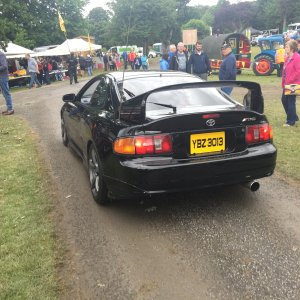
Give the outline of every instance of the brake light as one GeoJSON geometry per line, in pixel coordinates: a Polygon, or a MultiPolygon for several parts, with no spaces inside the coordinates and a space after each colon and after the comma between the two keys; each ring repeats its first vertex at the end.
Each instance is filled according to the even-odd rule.
{"type": "Polygon", "coordinates": [[[246,126],[246,143],[249,144],[264,142],[271,140],[273,138],[273,134],[271,126],[267,123],[265,124],[263,124],[246,126]]]}
{"type": "Polygon", "coordinates": [[[119,154],[132,155],[160,154],[164,154],[172,152],[172,141],[171,136],[167,135],[155,135],[151,136],[139,136],[122,138],[118,138],[114,143],[114,152],[119,154]]]}
{"type": "Polygon", "coordinates": [[[202,115],[202,118],[205,119],[212,119],[210,118],[215,119],[220,117],[220,114],[206,114],[202,115]]]}

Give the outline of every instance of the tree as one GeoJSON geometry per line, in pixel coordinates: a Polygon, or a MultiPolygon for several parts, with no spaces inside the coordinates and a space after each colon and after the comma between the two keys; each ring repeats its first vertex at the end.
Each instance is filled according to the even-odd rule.
{"type": "Polygon", "coordinates": [[[109,12],[100,7],[99,7],[92,9],[89,13],[87,17],[87,22],[89,30],[90,35],[94,36],[97,43],[101,43],[103,45],[107,44],[106,40],[105,42],[105,34],[107,25],[109,22],[109,12]]]}
{"type": "Polygon", "coordinates": [[[242,2],[235,4],[230,5],[228,1],[223,1],[219,0],[215,13],[214,31],[215,30],[219,29],[221,33],[238,32],[242,32],[246,28],[251,26],[254,18],[257,13],[257,6],[256,2],[242,2]]]}
{"type": "Polygon", "coordinates": [[[110,44],[110,45],[131,44],[143,45],[146,51],[147,51],[149,45],[158,42],[162,42],[166,41],[168,44],[172,40],[174,31],[178,28],[177,22],[176,1],[174,0],[164,0],[164,2],[152,0],[148,1],[136,0],[133,5],[130,0],[116,0],[110,4],[110,6],[113,12],[113,16],[107,28],[106,37],[110,44]]]}
{"type": "Polygon", "coordinates": [[[260,13],[256,15],[253,21],[255,27],[262,30],[264,29],[279,28],[281,32],[286,30],[287,24],[299,21],[300,9],[298,2],[289,0],[271,0],[267,1],[261,0],[257,0],[257,6],[260,13]]]}
{"type": "Polygon", "coordinates": [[[182,29],[197,29],[197,33],[198,39],[204,38],[204,37],[209,35],[210,34],[210,30],[208,26],[204,24],[201,20],[191,19],[193,20],[191,20],[182,26],[182,29]]]}
{"type": "Polygon", "coordinates": [[[60,10],[65,22],[69,37],[87,33],[85,30],[86,27],[82,15],[83,8],[85,4],[85,0],[1,0],[0,5],[1,16],[0,25],[0,41],[6,41],[10,40],[14,42],[17,38],[18,43],[23,46],[29,48],[37,46],[61,43],[64,39],[64,36],[60,30],[58,22],[57,8],[60,10]]]}

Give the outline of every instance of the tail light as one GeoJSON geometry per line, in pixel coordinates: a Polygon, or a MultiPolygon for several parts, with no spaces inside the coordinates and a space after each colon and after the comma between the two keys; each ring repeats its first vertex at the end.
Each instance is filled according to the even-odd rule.
{"type": "Polygon", "coordinates": [[[136,155],[159,154],[166,154],[172,152],[172,140],[170,135],[156,135],[150,136],[140,136],[120,138],[116,139],[114,143],[114,152],[119,154],[130,155],[136,155]]]}
{"type": "Polygon", "coordinates": [[[271,126],[267,123],[263,124],[246,126],[246,143],[248,144],[252,144],[257,143],[270,141],[273,137],[273,134],[271,126]]]}

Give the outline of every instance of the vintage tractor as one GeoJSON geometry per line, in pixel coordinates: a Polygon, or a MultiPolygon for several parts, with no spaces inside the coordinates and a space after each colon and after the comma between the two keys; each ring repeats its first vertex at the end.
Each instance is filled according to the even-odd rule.
{"type": "Polygon", "coordinates": [[[245,35],[238,33],[232,33],[228,34],[220,34],[216,36],[209,36],[203,39],[203,49],[207,54],[210,60],[210,63],[212,70],[218,70],[222,62],[221,46],[225,44],[230,44],[232,48],[232,52],[235,54],[236,60],[236,65],[238,73],[241,73],[241,69],[246,68],[250,68],[251,60],[251,47],[249,39],[245,35]]]}
{"type": "Polygon", "coordinates": [[[260,53],[254,57],[254,61],[252,65],[253,71],[255,75],[262,76],[270,75],[277,67],[275,63],[275,58],[276,50],[281,46],[279,45],[284,45],[284,41],[283,36],[279,34],[280,35],[274,35],[267,37],[259,38],[258,40],[258,44],[261,50],[261,53],[260,53]]]}

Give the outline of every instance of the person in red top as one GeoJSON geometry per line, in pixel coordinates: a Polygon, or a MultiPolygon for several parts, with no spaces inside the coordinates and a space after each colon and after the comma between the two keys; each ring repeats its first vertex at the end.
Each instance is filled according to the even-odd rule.
{"type": "Polygon", "coordinates": [[[284,108],[287,115],[286,122],[283,126],[294,126],[295,122],[299,120],[298,116],[296,112],[296,95],[284,95],[284,86],[291,84],[300,84],[300,56],[297,51],[298,46],[297,41],[293,40],[289,40],[285,45],[285,49],[287,56],[283,67],[282,84],[283,91],[282,96],[282,103],[284,108]]]}
{"type": "Polygon", "coordinates": [[[128,60],[131,66],[132,70],[136,69],[135,68],[135,63],[134,65],[136,55],[133,49],[131,49],[130,53],[128,55],[128,60]]]}

